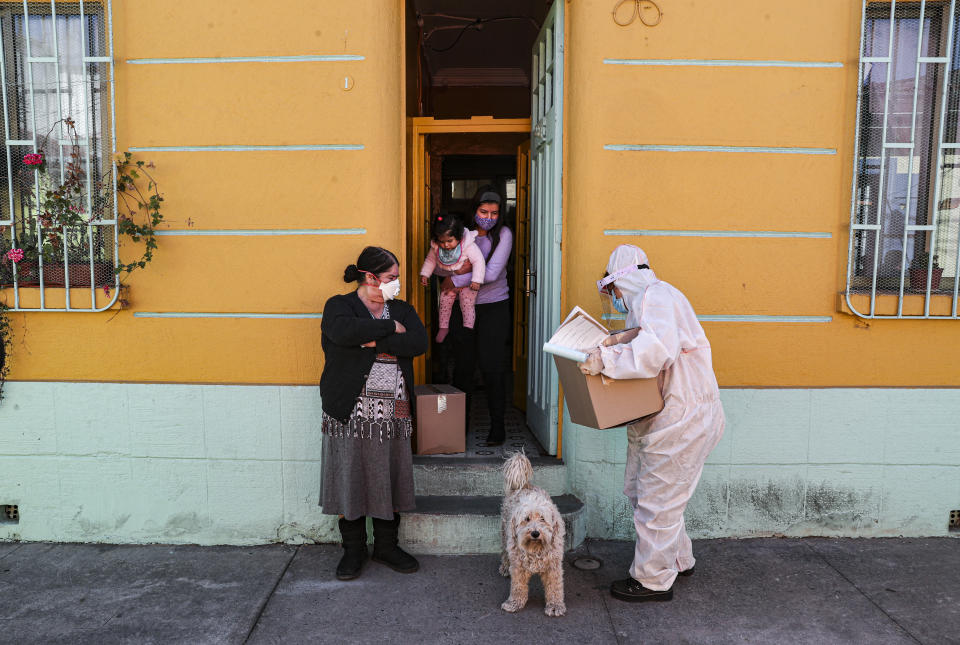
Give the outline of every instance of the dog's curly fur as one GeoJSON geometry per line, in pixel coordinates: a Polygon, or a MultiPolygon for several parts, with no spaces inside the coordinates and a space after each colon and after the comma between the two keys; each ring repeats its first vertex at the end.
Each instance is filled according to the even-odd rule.
{"type": "Polygon", "coordinates": [[[502,575],[511,577],[510,597],[500,606],[507,612],[516,612],[524,607],[528,599],[528,585],[532,575],[539,574],[544,587],[546,599],[545,613],[549,616],[561,616],[565,614],[563,583],[563,562],[565,531],[564,521],[547,491],[529,484],[533,471],[531,463],[523,453],[516,453],[504,463],[505,495],[501,508],[502,559],[499,571],[502,575]]]}

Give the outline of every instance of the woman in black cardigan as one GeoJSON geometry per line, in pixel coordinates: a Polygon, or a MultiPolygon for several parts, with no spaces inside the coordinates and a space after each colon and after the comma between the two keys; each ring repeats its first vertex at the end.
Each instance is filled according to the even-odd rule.
{"type": "Polygon", "coordinates": [[[345,268],[344,281],[359,284],[355,292],[331,297],[325,304],[321,327],[325,362],[320,384],[323,414],[321,505],[326,514],[338,514],[344,554],[335,571],[339,580],[357,578],[367,557],[366,515],[372,516],[374,535],[373,559],[405,574],[418,570],[418,561],[398,547],[399,512],[415,509],[410,438],[413,426],[413,358],[427,351],[428,335],[413,306],[394,298],[399,292],[399,269],[397,257],[380,247],[366,247],[355,264],[345,268]]]}

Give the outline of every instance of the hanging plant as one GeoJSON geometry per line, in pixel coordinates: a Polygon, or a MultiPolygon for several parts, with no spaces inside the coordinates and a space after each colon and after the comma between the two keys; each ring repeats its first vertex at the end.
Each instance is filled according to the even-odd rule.
{"type": "MultiPolygon", "coordinates": [[[[43,282],[46,287],[57,284],[56,274],[70,271],[70,265],[95,266],[94,274],[80,272],[80,279],[68,278],[72,285],[90,286],[92,277],[108,296],[114,283],[113,274],[120,276],[121,293],[118,299],[122,309],[127,301],[125,279],[133,270],[145,268],[152,259],[157,246],[156,230],[163,220],[161,209],[164,200],[150,171],[154,167],[152,163],[134,159],[130,152],[124,152],[113,158],[114,169],[92,184],[90,198],[85,190],[87,179],[81,161],[79,136],[73,119],[68,117],[55,122],[38,144],[38,149],[44,151],[51,134],[65,130],[69,144],[62,147],[66,152],[60,172],[53,174],[48,171],[46,155],[42,152],[24,155],[23,161],[28,173],[35,174],[36,181],[26,201],[30,207],[17,222],[16,244],[11,244],[12,238],[0,237],[0,289],[13,285],[14,266],[20,286],[40,281],[39,268],[42,261],[45,273],[43,282]],[[114,194],[117,206],[117,240],[127,239],[134,244],[143,244],[143,252],[138,258],[126,263],[117,258],[114,270],[108,242],[91,238],[87,230],[95,222],[114,218],[114,194]],[[106,268],[106,275],[95,271],[99,268],[106,268]]],[[[8,307],[0,302],[0,400],[5,379],[9,372],[12,343],[8,307]]]]}

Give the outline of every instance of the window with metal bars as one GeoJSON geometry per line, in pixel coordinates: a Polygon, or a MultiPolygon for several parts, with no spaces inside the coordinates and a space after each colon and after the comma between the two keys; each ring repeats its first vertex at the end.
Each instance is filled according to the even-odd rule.
{"type": "Polygon", "coordinates": [[[95,288],[116,285],[116,213],[111,157],[113,150],[112,49],[109,30],[109,7],[99,2],[51,2],[0,2],[0,72],[2,91],[5,152],[0,161],[0,257],[8,248],[29,250],[21,261],[0,260],[0,285],[13,290],[13,298],[6,299],[14,310],[100,311],[95,288]],[[44,208],[45,199],[63,183],[73,164],[78,189],[72,197],[80,222],[62,226],[53,223],[44,208]],[[45,287],[83,287],[89,289],[89,298],[69,291],[53,307],[43,292],[45,287]],[[41,286],[39,300],[22,298],[22,288],[41,286]],[[28,164],[25,156],[42,154],[43,168],[28,164]]]}
{"type": "Polygon", "coordinates": [[[847,284],[847,300],[855,314],[871,318],[957,318],[960,223],[960,47],[956,38],[958,17],[955,11],[955,1],[877,2],[866,0],[863,4],[863,17],[858,96],[858,116],[847,284]],[[853,305],[852,294],[866,294],[870,297],[856,301],[859,307],[853,305]],[[922,302],[908,302],[909,298],[922,298],[922,302]]]}

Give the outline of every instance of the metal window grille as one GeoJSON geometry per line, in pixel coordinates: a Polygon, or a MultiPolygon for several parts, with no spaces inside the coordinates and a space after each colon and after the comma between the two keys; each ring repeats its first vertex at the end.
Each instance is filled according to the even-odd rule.
{"type": "Polygon", "coordinates": [[[41,2],[24,0],[20,2],[0,2],[0,69],[5,149],[0,168],[5,177],[0,180],[0,255],[28,244],[42,251],[31,261],[0,261],[0,286],[13,291],[6,304],[16,311],[101,311],[110,308],[117,297],[118,278],[115,271],[118,260],[116,173],[111,155],[115,152],[114,79],[111,2],[41,2]],[[70,157],[76,151],[83,175],[82,206],[77,207],[87,224],[80,226],[50,226],[50,219],[39,208],[47,191],[62,183],[70,157]],[[43,153],[49,181],[33,166],[24,164],[25,154],[43,153]],[[74,121],[78,141],[72,141],[65,119],[74,121]],[[111,297],[97,293],[105,287],[112,288],[111,297]],[[63,296],[51,297],[51,288],[60,290],[63,296]]]}
{"type": "Polygon", "coordinates": [[[864,318],[902,318],[957,319],[960,264],[960,47],[957,40],[956,0],[883,2],[863,0],[857,111],[857,126],[846,293],[849,308],[864,318]]]}

